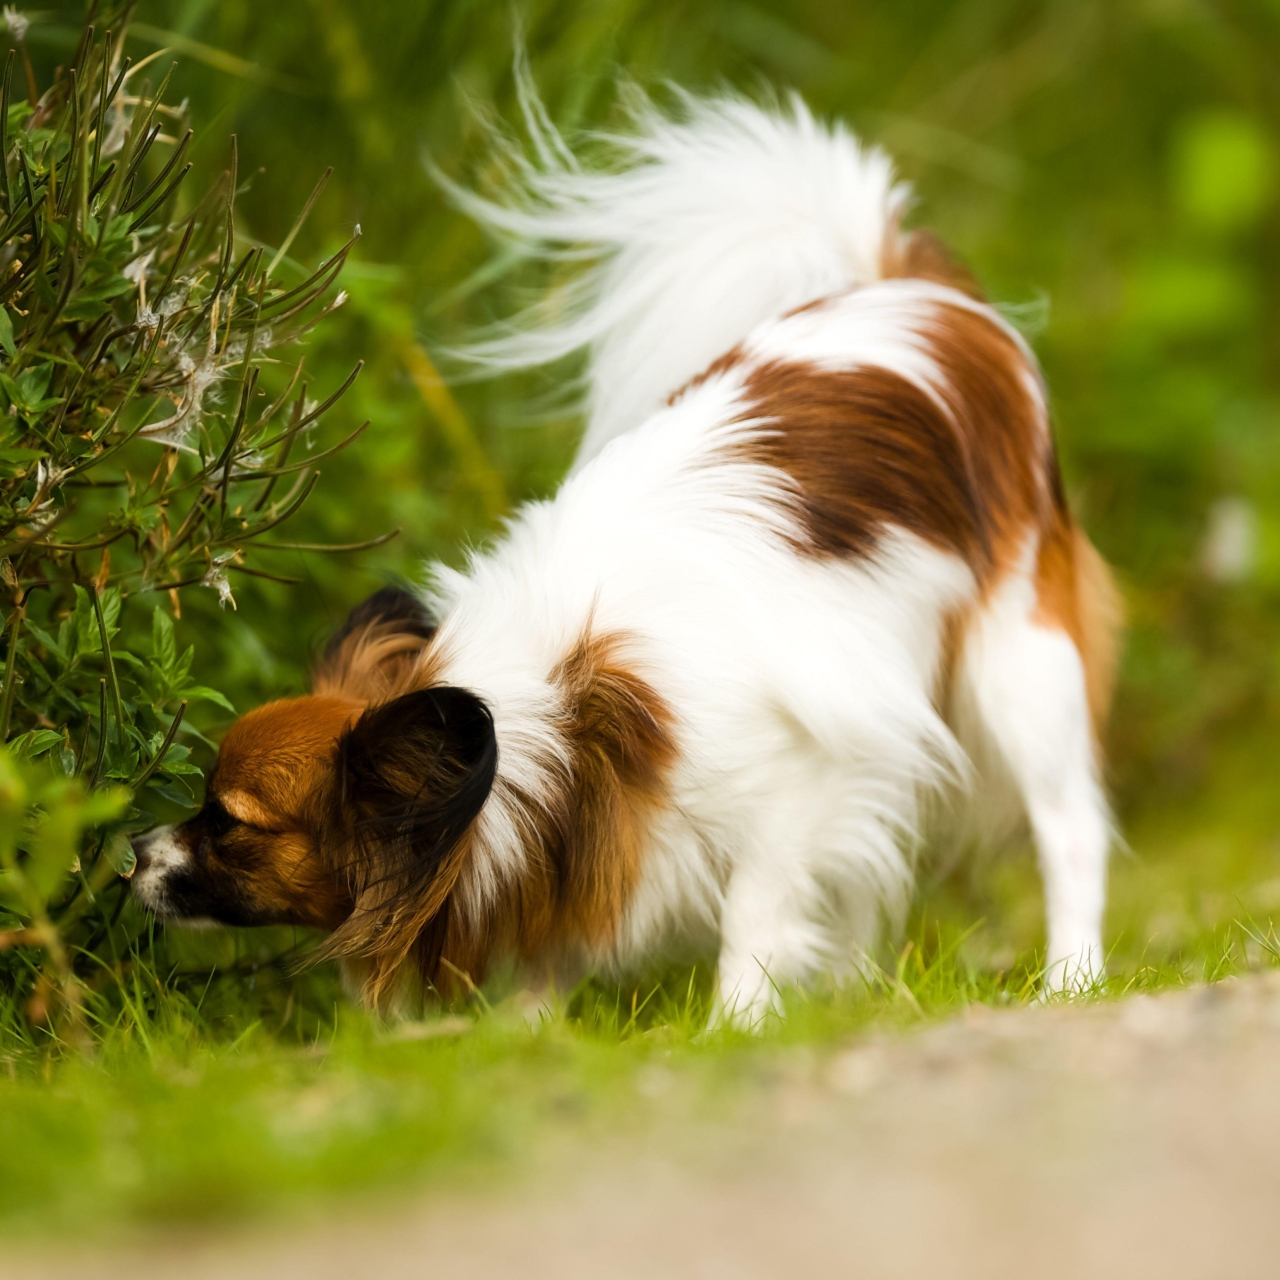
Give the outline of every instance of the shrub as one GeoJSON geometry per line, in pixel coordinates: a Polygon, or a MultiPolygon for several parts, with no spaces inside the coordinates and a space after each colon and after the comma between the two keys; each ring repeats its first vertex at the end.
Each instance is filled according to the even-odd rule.
{"type": "Polygon", "coordinates": [[[192,135],[181,108],[165,104],[166,77],[154,92],[121,52],[130,5],[99,6],[66,70],[37,98],[18,19],[0,94],[0,585],[7,608],[0,715],[0,976],[28,1017],[76,1026],[84,976],[129,942],[113,935],[133,864],[130,836],[154,823],[157,810],[194,803],[192,746],[202,738],[184,714],[199,701],[232,709],[222,693],[193,681],[193,649],[178,647],[174,627],[183,591],[205,587],[232,607],[237,574],[272,576],[247,562],[249,548],[297,512],[318,479],[317,464],[356,437],[325,450],[298,449],[359,370],[318,403],[308,398],[302,359],[281,356],[344,298],[328,296],[355,238],[296,285],[276,277],[292,236],[275,252],[238,241],[234,222],[238,179],[234,138],[228,167],[197,200],[186,198],[192,135]]]}

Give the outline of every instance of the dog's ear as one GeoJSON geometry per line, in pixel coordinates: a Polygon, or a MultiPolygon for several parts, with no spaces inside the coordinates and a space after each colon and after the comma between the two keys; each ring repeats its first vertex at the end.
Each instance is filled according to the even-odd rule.
{"type": "Polygon", "coordinates": [[[443,686],[414,691],[368,710],[341,735],[337,750],[333,821],[346,832],[347,874],[356,907],[351,917],[331,939],[330,953],[368,956],[384,977],[399,967],[412,948],[428,968],[439,955],[447,925],[446,904],[466,861],[467,835],[492,789],[497,767],[497,746],[492,716],[483,701],[468,690],[443,686]],[[425,945],[421,937],[434,922],[433,941],[425,945]],[[436,955],[424,958],[423,946],[436,955]]]}
{"type": "Polygon", "coordinates": [[[392,586],[381,589],[353,609],[343,626],[329,642],[313,674],[312,687],[314,693],[344,696],[367,702],[381,701],[397,689],[420,653],[432,639],[437,627],[420,599],[405,589],[392,586]]]}
{"type": "Polygon", "coordinates": [[[325,650],[326,659],[335,654],[353,634],[373,626],[393,628],[403,633],[415,635],[427,642],[434,634],[437,626],[420,598],[402,587],[386,585],[352,610],[341,629],[330,641],[325,650]]]}

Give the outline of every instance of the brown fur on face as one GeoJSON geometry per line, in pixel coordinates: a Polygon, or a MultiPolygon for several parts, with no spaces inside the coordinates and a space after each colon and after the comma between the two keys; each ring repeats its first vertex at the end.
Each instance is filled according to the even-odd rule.
{"type": "Polygon", "coordinates": [[[340,732],[362,710],[358,702],[332,697],[309,697],[270,703],[243,716],[228,732],[207,787],[205,804],[197,815],[174,831],[174,841],[188,852],[189,865],[169,883],[166,895],[176,915],[212,918],[239,925],[283,923],[327,929],[336,928],[351,910],[342,882],[330,874],[317,821],[316,796],[329,784],[331,755],[340,732]]]}
{"type": "Polygon", "coordinates": [[[285,923],[336,930],[354,910],[355,895],[348,869],[349,856],[336,845],[330,814],[338,746],[345,732],[362,717],[371,701],[387,698],[406,678],[434,630],[411,595],[389,588],[358,608],[327,649],[315,678],[316,693],[302,698],[272,702],[245,715],[228,731],[207,786],[205,804],[199,813],[172,833],[173,842],[186,854],[187,863],[166,876],[164,898],[171,915],[214,919],[233,924],[285,923]]]}
{"type": "Polygon", "coordinates": [[[165,838],[164,862],[149,871],[152,904],[171,918],[210,918],[233,924],[295,923],[324,928],[331,936],[320,954],[341,956],[363,980],[365,997],[376,1004],[400,982],[412,953],[428,985],[440,986],[441,943],[454,916],[453,891],[470,852],[473,823],[490,792],[496,771],[496,737],[488,709],[474,692],[435,684],[434,630],[415,597],[389,588],[359,606],[323,654],[310,696],[267,704],[241,718],[228,733],[209,781],[206,804],[198,815],[165,838]]]}

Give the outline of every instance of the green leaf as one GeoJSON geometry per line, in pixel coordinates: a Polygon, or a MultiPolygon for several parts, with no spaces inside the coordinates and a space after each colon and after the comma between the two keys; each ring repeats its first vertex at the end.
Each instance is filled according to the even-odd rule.
{"type": "Polygon", "coordinates": [[[109,637],[113,637],[119,630],[119,618],[122,606],[122,596],[119,587],[110,587],[103,592],[101,598],[101,605],[104,619],[109,637]]]}
{"type": "MultiPolygon", "coordinates": [[[[81,655],[101,654],[101,638],[91,597],[86,588],[75,585],[76,606],[73,617],[77,638],[76,652],[81,655]]],[[[101,595],[101,605],[108,638],[113,638],[119,633],[119,620],[122,604],[119,588],[110,588],[101,595]]]]}
{"type": "Polygon", "coordinates": [[[188,785],[180,777],[170,781],[158,782],[154,779],[147,784],[147,791],[153,791],[169,802],[181,808],[194,808],[196,803],[194,793],[188,785]]]}
{"type": "Polygon", "coordinates": [[[44,813],[38,816],[33,824],[28,857],[24,866],[24,878],[39,902],[47,902],[74,867],[79,853],[80,838],[84,827],[82,792],[68,780],[61,780],[46,787],[42,799],[47,806],[44,813]]]}
{"type": "Polygon", "coordinates": [[[0,906],[23,913],[25,904],[24,882],[20,874],[15,871],[0,870],[0,906]]]}
{"type": "Polygon", "coordinates": [[[103,853],[111,867],[121,876],[128,877],[132,875],[136,865],[136,859],[129,836],[122,830],[116,830],[109,835],[104,843],[103,853]]]}
{"type": "Polygon", "coordinates": [[[236,709],[226,696],[217,690],[204,686],[188,686],[180,691],[182,697],[191,702],[198,701],[211,702],[233,714],[237,713],[236,709]]]}
{"type": "Polygon", "coordinates": [[[6,309],[0,306],[0,346],[11,360],[16,354],[16,350],[11,319],[6,309]]]}
{"type": "Polygon", "coordinates": [[[177,777],[184,776],[201,776],[203,772],[199,767],[185,762],[171,762],[166,759],[165,763],[159,767],[159,772],[169,776],[177,777]]]}
{"type": "Polygon", "coordinates": [[[7,374],[0,374],[0,384],[14,409],[28,421],[33,421],[50,408],[62,402],[62,397],[46,397],[55,362],[47,361],[24,371],[15,378],[7,374]]]}
{"type": "Polygon", "coordinates": [[[42,364],[33,366],[21,372],[14,382],[19,392],[20,402],[28,404],[38,402],[46,397],[54,366],[50,361],[42,364]]]}
{"type": "Polygon", "coordinates": [[[75,300],[107,301],[128,293],[135,287],[131,281],[121,274],[115,274],[106,280],[78,291],[75,296],[75,300]]]}
{"type": "Polygon", "coordinates": [[[62,662],[67,662],[68,654],[59,641],[54,639],[44,628],[38,626],[28,618],[27,622],[23,622],[23,627],[29,636],[35,636],[37,641],[45,647],[53,657],[62,662]]]}
{"type": "Polygon", "coordinates": [[[9,750],[20,760],[33,760],[64,741],[64,735],[58,731],[46,729],[37,729],[17,736],[9,742],[9,750]]]}
{"type": "Polygon", "coordinates": [[[167,675],[172,673],[176,660],[176,645],[173,621],[162,606],[156,606],[153,612],[152,631],[152,649],[156,662],[167,675]]]}
{"type": "Polygon", "coordinates": [[[116,786],[100,788],[90,794],[84,803],[83,818],[86,826],[95,826],[121,820],[128,810],[131,799],[131,792],[125,787],[116,786]]]}
{"type": "Polygon", "coordinates": [[[62,439],[64,449],[67,456],[74,459],[83,457],[92,452],[95,447],[93,442],[86,438],[72,435],[68,436],[64,435],[62,439]]]}

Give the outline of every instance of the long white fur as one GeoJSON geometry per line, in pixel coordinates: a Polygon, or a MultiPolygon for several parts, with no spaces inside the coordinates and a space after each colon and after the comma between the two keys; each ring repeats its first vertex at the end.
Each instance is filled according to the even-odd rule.
{"type": "Polygon", "coordinates": [[[538,109],[530,87],[520,80],[537,163],[510,156],[516,179],[502,204],[450,185],[457,202],[491,231],[542,257],[593,258],[593,264],[556,295],[554,309],[536,308],[462,354],[495,370],[546,363],[584,347],[590,348],[586,433],[577,459],[580,466],[616,435],[644,420],[665,398],[759,324],[813,299],[876,281],[885,236],[905,211],[910,191],[895,180],[890,159],[879,149],[865,147],[841,125],[823,126],[797,97],[772,113],[735,98],[683,99],[687,120],[673,123],[643,99],[632,100],[632,133],[605,137],[618,163],[607,172],[584,171],[538,109]]]}
{"type": "MultiPolygon", "coordinates": [[[[618,172],[584,173],[540,118],[539,156],[511,207],[462,197],[489,225],[537,244],[584,244],[604,255],[580,285],[572,318],[551,331],[517,329],[479,351],[495,367],[532,362],[586,343],[592,350],[588,431],[576,470],[553,500],[525,507],[495,550],[475,556],[465,573],[436,570],[442,681],[475,689],[492,707],[499,743],[499,781],[480,818],[480,851],[463,890],[472,906],[502,891],[522,859],[520,797],[561,785],[568,750],[552,671],[586,629],[631,636],[628,660],[675,711],[680,755],[670,808],[658,828],[615,949],[582,962],[630,967],[666,946],[719,940],[721,1010],[753,1021],[788,983],[859,969],[887,920],[900,920],[909,902],[925,797],[941,788],[960,789],[971,762],[934,701],[947,617],[977,598],[967,565],[901,529],[888,529],[867,560],[826,561],[796,553],[804,534],[788,477],[725,452],[770,425],[750,420],[741,367],[710,377],[665,407],[668,394],[744,338],[749,359],[817,360],[827,367],[883,366],[947,399],[946,376],[931,353],[928,330],[947,306],[995,313],[933,283],[876,280],[881,247],[908,199],[883,155],[814,120],[798,101],[779,111],[727,99],[689,103],[680,123],[643,109],[618,172]],[[786,320],[789,308],[830,295],[826,306],[786,320]]],[[[963,658],[956,727],[983,775],[979,796],[1003,789],[1032,820],[1045,872],[1053,981],[1062,986],[1098,969],[1108,827],[1089,731],[1080,658],[1067,636],[1036,624],[1031,560],[983,610],[963,658]]],[[[1042,410],[1037,372],[1028,356],[1027,393],[1042,410]]]]}

